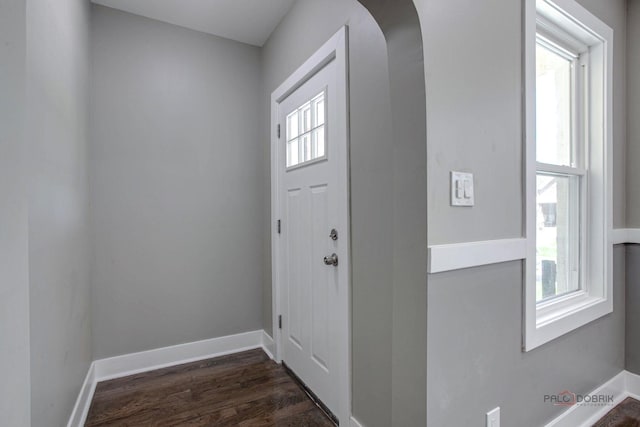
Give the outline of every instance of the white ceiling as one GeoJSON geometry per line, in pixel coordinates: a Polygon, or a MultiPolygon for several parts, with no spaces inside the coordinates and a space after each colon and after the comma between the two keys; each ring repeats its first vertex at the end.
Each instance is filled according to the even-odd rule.
{"type": "Polygon", "coordinates": [[[262,46],[275,28],[291,7],[295,0],[91,0],[95,3],[203,32],[258,46],[262,46]]]}

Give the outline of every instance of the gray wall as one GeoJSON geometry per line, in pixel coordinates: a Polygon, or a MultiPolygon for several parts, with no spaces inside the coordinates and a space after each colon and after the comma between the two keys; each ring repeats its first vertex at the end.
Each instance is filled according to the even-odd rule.
{"type": "Polygon", "coordinates": [[[628,119],[628,154],[626,159],[627,171],[627,227],[634,228],[640,228],[640,169],[638,165],[640,161],[640,118],[640,0],[628,0],[628,19],[627,24],[628,28],[627,61],[627,82],[628,88],[627,93],[628,119]]]}
{"type": "MultiPolygon", "coordinates": [[[[444,0],[415,0],[420,13],[425,43],[428,118],[427,122],[428,160],[429,245],[517,237],[522,236],[522,187],[521,52],[521,2],[501,0],[489,4],[474,1],[452,2],[444,0]],[[449,173],[452,169],[474,172],[476,205],[472,209],[451,207],[449,203],[449,173]]],[[[625,1],[582,0],[579,2],[615,29],[614,52],[615,61],[614,78],[614,227],[625,227],[625,156],[626,146],[625,57],[626,36],[625,1]]]]}
{"type": "MultiPolygon", "coordinates": [[[[640,227],[640,184],[640,172],[637,166],[640,160],[640,108],[640,0],[628,0],[627,74],[628,127],[627,185],[627,227],[636,228],[640,227]]],[[[626,368],[635,373],[640,374],[640,245],[627,245],[627,310],[626,333],[626,368]]]]}
{"type": "Polygon", "coordinates": [[[520,1],[499,0],[488,3],[470,0],[454,2],[443,0],[417,0],[420,4],[425,54],[427,102],[428,204],[429,245],[507,238],[521,235],[522,231],[521,106],[521,10],[520,1]],[[471,208],[455,208],[450,206],[449,174],[450,170],[473,171],[475,180],[475,206],[471,208]]]}
{"type": "MultiPolygon", "coordinates": [[[[351,144],[350,149],[351,185],[352,303],[353,415],[367,427],[398,425],[425,425],[426,294],[424,285],[426,260],[426,200],[418,196],[423,192],[426,172],[424,133],[418,137],[401,139],[393,126],[401,123],[392,121],[392,98],[390,92],[390,59],[387,54],[387,42],[380,28],[369,13],[357,1],[331,0],[323,1],[299,0],[269,39],[262,52],[263,90],[263,135],[269,135],[269,98],[272,91],[343,25],[349,25],[351,144]]],[[[271,330],[271,283],[266,277],[263,312],[265,329],[271,330]]],[[[270,223],[265,223],[265,271],[270,270],[270,223]]],[[[415,113],[421,116],[416,123],[424,123],[424,105],[405,115],[409,121],[415,113]]],[[[264,138],[263,153],[265,165],[269,165],[269,138],[264,138]]],[[[421,49],[414,47],[412,59],[421,65],[421,49]]],[[[270,216],[269,198],[265,198],[265,217],[270,216]]],[[[406,28],[395,28],[395,35],[399,37],[406,28]]],[[[269,195],[269,182],[265,180],[264,194],[269,195]]],[[[413,91],[423,97],[415,86],[413,91]]]]}
{"type": "MultiPolygon", "coordinates": [[[[598,0],[576,0],[611,27],[614,31],[614,66],[613,77],[614,81],[613,94],[613,177],[613,228],[623,228],[630,225],[627,217],[628,189],[634,186],[627,186],[626,167],[628,163],[627,122],[634,122],[627,119],[627,38],[631,40],[632,34],[627,34],[628,30],[633,31],[633,25],[627,25],[627,0],[602,1],[598,0]]],[[[628,169],[634,169],[633,164],[628,169]]]]}
{"type": "MultiPolygon", "coordinates": [[[[431,0],[416,0],[421,19],[425,44],[427,99],[429,244],[438,244],[520,237],[523,229],[522,193],[521,2],[502,0],[490,2],[431,0]],[[449,207],[449,170],[468,170],[475,174],[476,206],[470,209],[449,207]]],[[[433,275],[428,277],[428,426],[484,426],[485,412],[501,405],[503,424],[534,426],[543,424],[561,411],[542,402],[543,395],[567,389],[577,392],[589,392],[624,368],[624,247],[615,247],[615,313],[528,353],[521,353],[522,301],[522,271],[520,262],[515,262],[433,275]]],[[[604,2],[583,0],[584,5],[614,28],[614,104],[614,226],[625,225],[624,161],[625,143],[625,1],[621,0],[604,2]]]]}
{"type": "Polygon", "coordinates": [[[86,127],[88,60],[88,4],[81,0],[50,1],[36,0],[28,2],[3,0],[0,4],[0,96],[0,189],[2,204],[0,211],[0,254],[2,277],[0,291],[0,360],[5,372],[0,397],[0,408],[4,424],[14,426],[48,426],[65,424],[91,361],[87,227],[86,127]]]}
{"type": "Polygon", "coordinates": [[[90,332],[90,294],[88,244],[87,145],[87,92],[89,59],[88,48],[89,6],[85,0],[29,0],[27,4],[27,131],[29,155],[29,244],[32,426],[64,425],[67,421],[92,358],[90,332]]]}
{"type": "MultiPolygon", "coordinates": [[[[422,32],[417,11],[412,0],[398,0],[391,2],[384,0],[359,0],[368,8],[382,28],[387,42],[393,138],[390,142],[393,146],[393,193],[387,196],[393,201],[393,278],[392,381],[392,426],[423,425],[426,421],[426,400],[427,316],[426,268],[427,250],[427,196],[425,189],[427,182],[426,129],[426,111],[423,46],[422,32]]],[[[365,222],[366,214],[353,219],[365,222]]],[[[365,325],[358,333],[369,332],[365,325]]],[[[376,233],[375,229],[369,228],[366,233],[376,233]]]]}
{"type": "Polygon", "coordinates": [[[640,310],[638,309],[640,306],[640,245],[626,245],[626,281],[627,285],[626,294],[626,360],[625,358],[626,369],[636,374],[640,374],[640,310]]]}
{"type": "Polygon", "coordinates": [[[25,141],[24,134],[25,43],[26,7],[24,0],[0,0],[0,95],[0,183],[0,363],[3,379],[0,385],[0,413],[6,426],[30,427],[29,308],[28,235],[28,209],[25,141]]]}
{"type": "Polygon", "coordinates": [[[263,181],[264,159],[258,140],[260,66],[258,48],[102,7],[92,6],[92,47],[93,57],[91,149],[91,182],[94,250],[92,265],[93,307],[93,337],[95,357],[99,358],[260,329],[263,273],[263,181]]]}
{"type": "Polygon", "coordinates": [[[577,393],[585,393],[591,391],[624,369],[624,277],[625,259],[623,246],[616,246],[614,256],[614,313],[528,353],[521,352],[522,333],[521,288],[522,267],[520,261],[433,275],[429,278],[428,393],[428,426],[485,426],[485,413],[497,406],[501,407],[502,424],[508,426],[541,426],[558,415],[564,409],[543,402],[544,394],[555,394],[567,389],[577,393]]]}

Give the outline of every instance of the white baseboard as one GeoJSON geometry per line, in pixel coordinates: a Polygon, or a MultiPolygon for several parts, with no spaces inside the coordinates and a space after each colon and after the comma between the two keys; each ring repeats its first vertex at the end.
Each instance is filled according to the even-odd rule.
{"type": "Polygon", "coordinates": [[[364,427],[361,423],[352,416],[350,419],[350,426],[348,427],[364,427]]]}
{"type": "Polygon", "coordinates": [[[96,384],[94,372],[94,363],[91,363],[88,371],[73,409],[67,427],[71,427],[84,426],[88,414],[95,389],[96,384]]]}
{"type": "Polygon", "coordinates": [[[635,397],[640,396],[640,376],[631,373],[627,371],[623,371],[589,394],[606,395],[610,395],[614,396],[614,400],[612,404],[603,407],[601,406],[576,405],[571,407],[558,417],[546,425],[546,427],[590,427],[608,413],[612,409],[621,402],[628,397],[635,397]]]}
{"type": "Polygon", "coordinates": [[[626,383],[626,390],[628,395],[640,401],[640,375],[635,374],[625,371],[626,373],[625,379],[626,383]]]}
{"type": "Polygon", "coordinates": [[[239,352],[262,347],[262,330],[244,333],[178,345],[102,359],[94,361],[96,381],[103,381],[158,369],[239,352]]]}
{"type": "Polygon", "coordinates": [[[97,360],[92,363],[86,377],[69,420],[68,427],[79,427],[84,426],[95,390],[96,384],[99,382],[163,368],[226,355],[253,349],[261,348],[272,358],[274,342],[263,330],[258,330],[239,334],[221,337],[119,356],[97,360]]]}
{"type": "Polygon", "coordinates": [[[262,336],[262,348],[265,352],[273,361],[274,357],[275,349],[275,342],[272,337],[268,335],[266,331],[263,331],[262,336]]]}

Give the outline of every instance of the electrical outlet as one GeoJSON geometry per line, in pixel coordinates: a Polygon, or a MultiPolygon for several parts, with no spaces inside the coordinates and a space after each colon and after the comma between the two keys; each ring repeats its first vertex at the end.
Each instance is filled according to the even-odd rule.
{"type": "Polygon", "coordinates": [[[497,407],[486,414],[486,427],[500,427],[500,407],[497,407]]]}

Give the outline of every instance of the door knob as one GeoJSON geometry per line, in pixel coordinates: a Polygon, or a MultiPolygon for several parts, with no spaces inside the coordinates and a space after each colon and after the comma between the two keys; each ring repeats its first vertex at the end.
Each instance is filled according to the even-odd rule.
{"type": "Polygon", "coordinates": [[[332,266],[337,266],[338,264],[338,258],[337,254],[333,253],[332,255],[324,257],[324,263],[329,266],[334,265],[332,266]]]}

